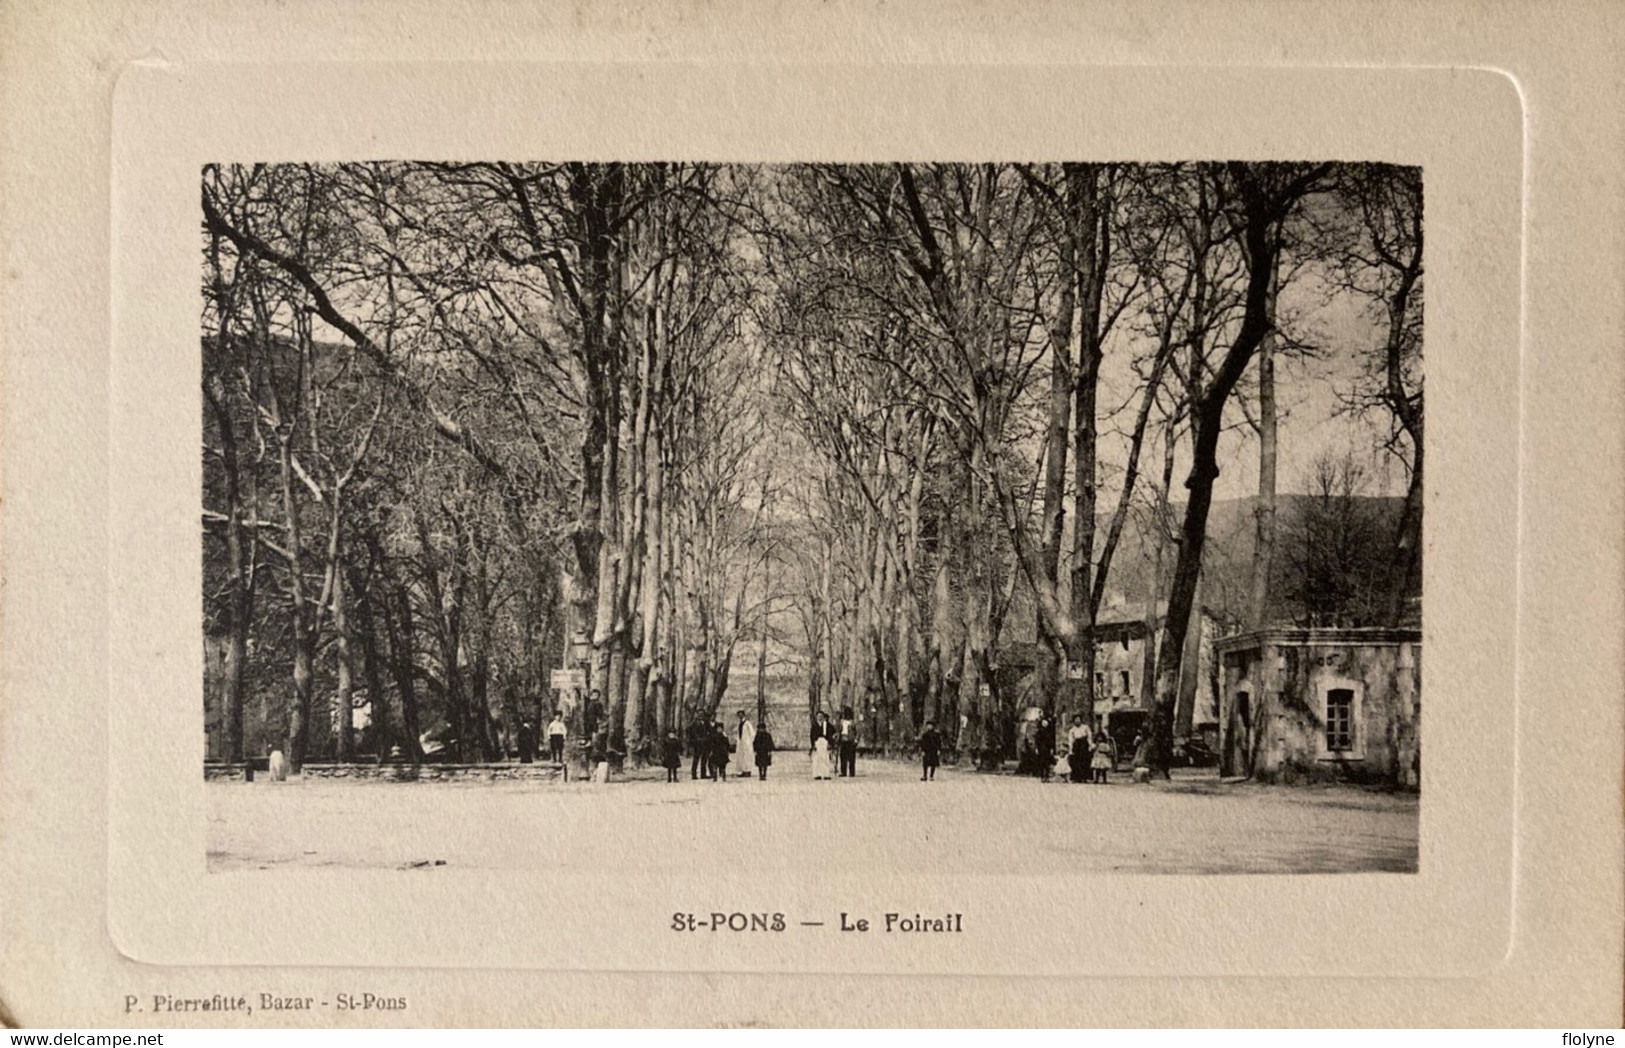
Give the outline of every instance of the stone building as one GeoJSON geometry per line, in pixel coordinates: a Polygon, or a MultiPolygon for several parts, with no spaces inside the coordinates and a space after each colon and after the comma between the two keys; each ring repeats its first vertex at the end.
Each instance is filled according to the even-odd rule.
{"type": "MultiPolygon", "coordinates": [[[[1095,624],[1096,651],[1095,674],[1096,713],[1118,716],[1127,725],[1130,713],[1149,713],[1154,702],[1156,645],[1160,644],[1163,626],[1160,618],[1153,631],[1143,619],[1114,619],[1095,624]]],[[[1195,613],[1187,636],[1177,699],[1182,722],[1180,734],[1213,734],[1215,743],[1218,724],[1217,678],[1214,660],[1214,645],[1218,632],[1218,621],[1204,608],[1195,613]]]]}
{"type": "Polygon", "coordinates": [[[1221,666],[1220,707],[1220,765],[1222,775],[1249,776],[1265,781],[1339,779],[1418,786],[1421,637],[1419,629],[1279,629],[1262,630],[1223,638],[1215,646],[1221,666]]]}
{"type": "MultiPolygon", "coordinates": [[[[1132,751],[1131,742],[1148,723],[1155,698],[1155,662],[1165,623],[1160,614],[1154,623],[1127,615],[1125,608],[1113,605],[1095,625],[1094,714],[1104,718],[1125,759],[1132,751]]],[[[1188,630],[1177,701],[1182,726],[1176,745],[1183,754],[1187,736],[1199,740],[1211,754],[1218,745],[1218,677],[1214,645],[1220,630],[1218,619],[1205,607],[1193,615],[1192,629],[1188,630]]],[[[1036,716],[1047,700],[1040,687],[1038,671],[1047,651],[1031,642],[1005,644],[999,652],[1002,693],[1012,698],[1012,714],[1018,718],[1036,716]]],[[[1015,724],[1011,724],[1008,750],[1015,752],[1015,724]]],[[[1064,706],[1056,712],[1063,722],[1071,715],[1071,708],[1064,706]]],[[[1081,674],[1081,667],[1070,667],[1070,672],[1081,674]]]]}

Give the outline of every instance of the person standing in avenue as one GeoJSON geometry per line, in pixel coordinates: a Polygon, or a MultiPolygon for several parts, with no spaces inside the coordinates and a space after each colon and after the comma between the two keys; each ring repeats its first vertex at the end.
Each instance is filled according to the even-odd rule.
{"type": "Polygon", "coordinates": [[[1115,746],[1110,736],[1102,726],[1096,730],[1091,765],[1093,776],[1093,782],[1097,784],[1107,784],[1109,772],[1115,764],[1116,758],[1115,746]]]}
{"type": "Polygon", "coordinates": [[[708,724],[695,711],[692,716],[686,733],[692,756],[690,774],[691,780],[709,778],[710,747],[710,730],[708,724]]]}
{"type": "Polygon", "coordinates": [[[740,709],[732,740],[734,757],[733,765],[738,769],[737,774],[744,777],[749,777],[754,761],[754,737],[757,731],[748,718],[747,712],[740,709]]]}
{"type": "Polygon", "coordinates": [[[1075,713],[1066,735],[1069,778],[1072,783],[1084,783],[1090,780],[1093,740],[1084,713],[1075,713]]]}
{"type": "Polygon", "coordinates": [[[1046,712],[1041,716],[1035,731],[1035,740],[1036,760],[1038,765],[1037,772],[1040,781],[1046,783],[1050,780],[1055,759],[1056,733],[1054,722],[1046,712]]]}
{"type": "Polygon", "coordinates": [[[681,764],[681,743],[676,731],[669,731],[663,743],[662,763],[667,772],[666,782],[679,782],[678,772],[681,764]]]}
{"type": "Polygon", "coordinates": [[[583,709],[583,736],[590,740],[594,737],[603,718],[603,711],[599,689],[592,689],[587,702],[583,709]]]}
{"type": "Polygon", "coordinates": [[[521,763],[528,764],[535,762],[538,751],[538,742],[535,721],[527,715],[521,719],[517,735],[518,758],[521,763]]]}
{"type": "Polygon", "coordinates": [[[834,731],[826,713],[819,711],[816,715],[815,722],[811,730],[809,752],[812,774],[814,780],[826,780],[831,778],[830,746],[834,731]]]}
{"type": "Polygon", "coordinates": [[[1016,724],[1016,754],[1017,760],[1016,775],[1021,776],[1035,774],[1034,767],[1036,760],[1034,737],[1035,723],[1022,717],[1016,724]]]}
{"type": "Polygon", "coordinates": [[[837,730],[839,751],[839,769],[838,773],[840,777],[855,777],[855,761],[857,749],[857,727],[852,707],[842,707],[840,720],[837,730]]]}
{"type": "Polygon", "coordinates": [[[271,781],[279,782],[286,781],[288,776],[288,763],[282,750],[274,744],[270,748],[268,760],[268,774],[271,781]]]}
{"type": "Polygon", "coordinates": [[[940,762],[941,738],[933,720],[927,720],[918,738],[922,761],[922,781],[934,780],[935,773],[940,762]]]}
{"type": "Polygon", "coordinates": [[[710,778],[718,782],[727,781],[731,742],[722,720],[718,719],[714,724],[710,734],[710,778]]]}
{"type": "Polygon", "coordinates": [[[1132,745],[1131,767],[1135,770],[1137,782],[1141,775],[1141,769],[1145,769],[1144,775],[1148,777],[1151,763],[1152,744],[1152,737],[1147,731],[1143,729],[1135,735],[1132,745]]]}
{"type": "Polygon", "coordinates": [[[767,777],[767,770],[771,765],[776,742],[768,729],[765,718],[762,723],[753,734],[752,745],[758,777],[763,782],[767,777]]]}
{"type": "Polygon", "coordinates": [[[552,719],[547,727],[550,760],[556,764],[564,763],[565,743],[567,732],[566,725],[561,711],[555,710],[552,719]]]}

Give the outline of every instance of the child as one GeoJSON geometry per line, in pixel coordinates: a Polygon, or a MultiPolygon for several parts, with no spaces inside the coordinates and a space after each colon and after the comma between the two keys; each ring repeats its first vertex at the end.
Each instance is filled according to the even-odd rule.
{"type": "Polygon", "coordinates": [[[1097,784],[1107,784],[1109,771],[1115,763],[1115,748],[1109,735],[1102,729],[1096,733],[1091,764],[1093,775],[1093,782],[1097,784]]]}
{"type": "Polygon", "coordinates": [[[676,731],[670,731],[664,741],[663,748],[663,765],[667,771],[667,782],[678,782],[678,770],[681,764],[681,744],[676,731]]]}
{"type": "Polygon", "coordinates": [[[731,752],[731,743],[722,720],[718,719],[714,724],[710,740],[711,755],[710,776],[714,781],[725,782],[728,774],[728,768],[731,752]]]}
{"type": "Polygon", "coordinates": [[[762,723],[751,738],[751,748],[756,758],[756,779],[767,783],[767,770],[773,765],[773,733],[767,729],[767,718],[763,717],[762,723]]]}
{"type": "Polygon", "coordinates": [[[752,741],[755,763],[760,781],[765,781],[768,769],[772,762],[775,745],[775,741],[766,724],[765,720],[754,734],[752,741]]]}
{"type": "Polygon", "coordinates": [[[922,758],[922,781],[934,780],[934,776],[940,761],[941,738],[933,720],[927,720],[918,739],[922,758]]]}
{"type": "Polygon", "coordinates": [[[549,752],[552,763],[559,764],[564,762],[564,752],[567,730],[561,712],[556,710],[547,728],[549,748],[549,752]]]}

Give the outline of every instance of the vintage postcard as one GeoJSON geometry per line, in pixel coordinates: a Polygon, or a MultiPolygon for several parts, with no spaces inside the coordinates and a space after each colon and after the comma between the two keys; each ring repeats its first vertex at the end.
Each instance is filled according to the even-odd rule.
{"type": "MultiPolygon", "coordinates": [[[[112,95],[105,463],[104,664],[75,706],[106,724],[97,894],[80,903],[105,936],[77,1002],[16,994],[18,1020],[173,1025],[856,1023],[807,981],[865,997],[863,1025],[1428,1021],[1421,979],[1456,988],[1435,1019],[1474,1023],[1474,996],[1524,977],[1528,788],[1579,734],[1620,721],[1595,690],[1566,696],[1601,719],[1540,728],[1529,652],[1531,471],[1550,454],[1529,437],[1528,101],[1517,78],[1491,68],[776,62],[573,61],[244,63],[150,58],[123,66],[112,95]],[[1293,995],[1353,980],[1392,988],[1386,1013],[1293,995]],[[1083,999],[1017,1008],[1007,989],[1036,979],[1083,999]],[[938,1015],[918,997],[972,988],[938,1015]]],[[[1617,920],[1590,880],[1575,904],[1617,920]]],[[[1618,1018],[1593,991],[1576,1015],[1618,1018]]]]}

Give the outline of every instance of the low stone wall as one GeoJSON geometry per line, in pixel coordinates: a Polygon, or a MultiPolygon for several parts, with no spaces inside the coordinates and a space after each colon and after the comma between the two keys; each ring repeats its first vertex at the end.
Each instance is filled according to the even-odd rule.
{"type": "MultiPolygon", "coordinates": [[[[485,781],[532,780],[549,781],[564,778],[564,767],[550,763],[434,764],[426,763],[415,769],[410,764],[343,764],[327,762],[308,762],[302,768],[301,777],[311,779],[340,779],[402,781],[485,781]]],[[[210,762],[204,765],[205,780],[244,778],[242,765],[210,762]]],[[[262,761],[256,761],[256,776],[266,776],[262,761]]]]}

